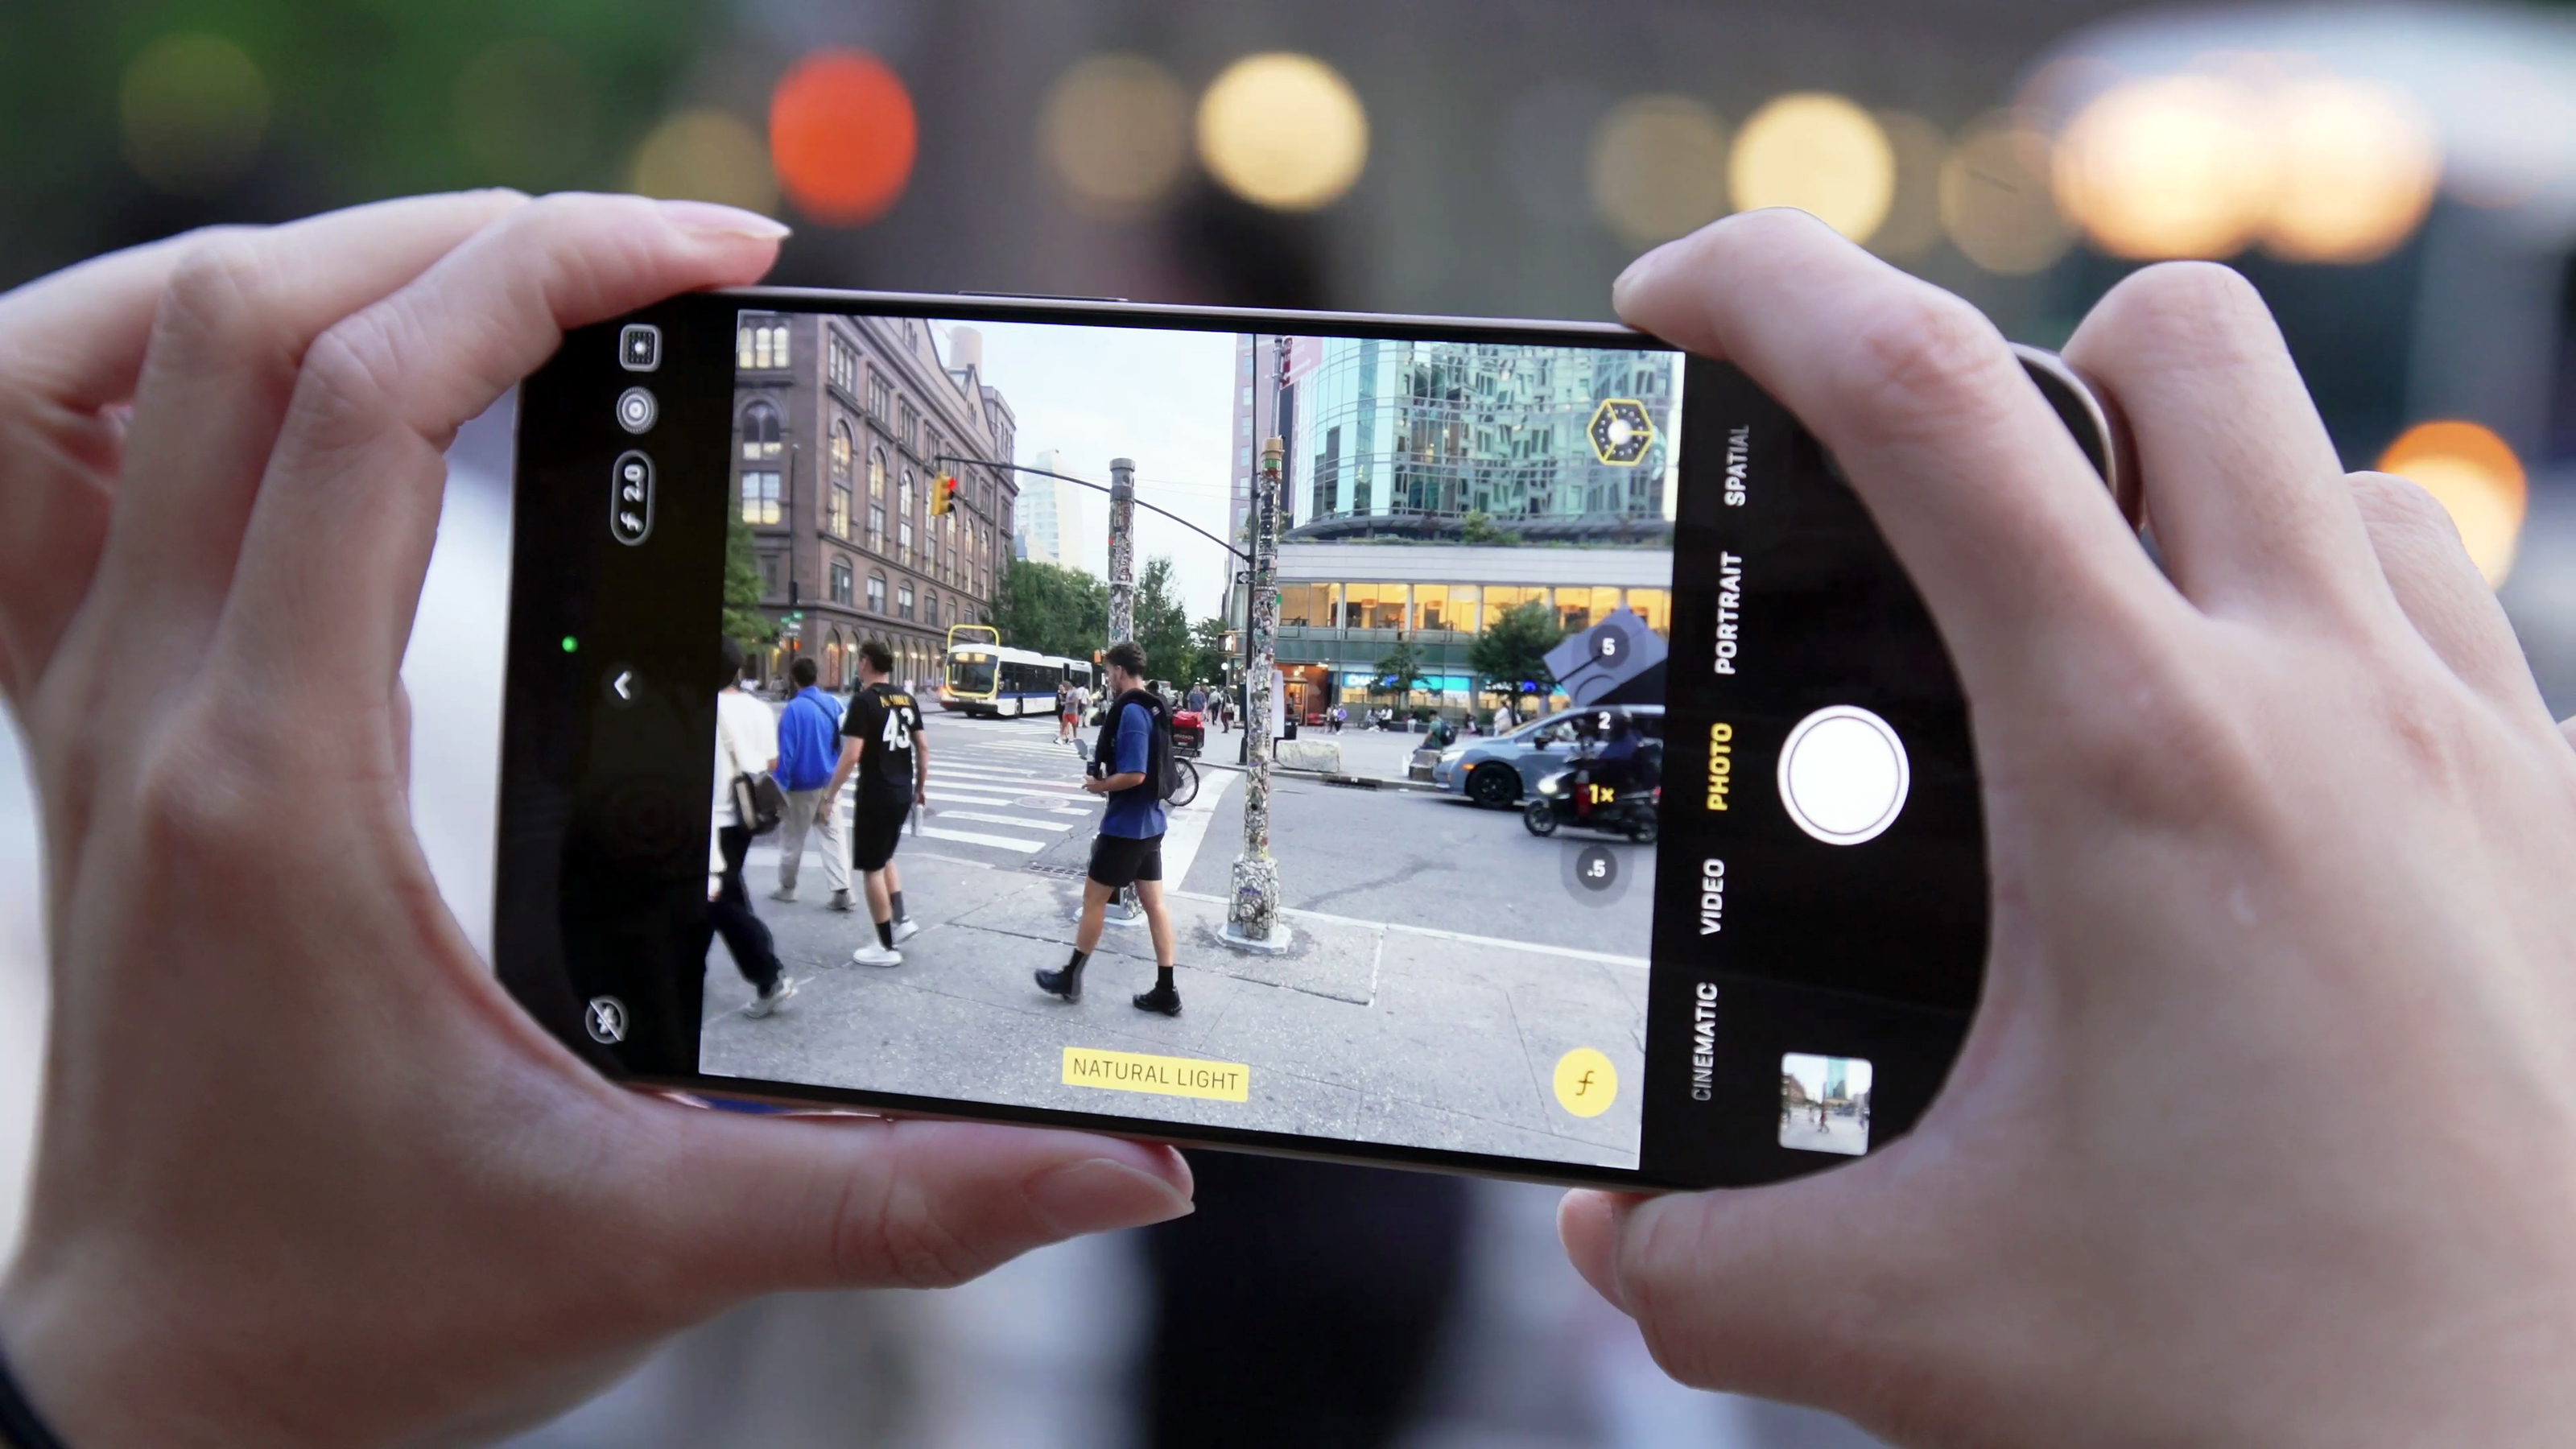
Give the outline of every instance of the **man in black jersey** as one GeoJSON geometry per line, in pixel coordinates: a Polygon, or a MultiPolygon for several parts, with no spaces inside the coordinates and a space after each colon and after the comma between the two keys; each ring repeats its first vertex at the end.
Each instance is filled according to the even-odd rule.
{"type": "Polygon", "coordinates": [[[852,865],[864,875],[864,891],[877,939],[853,951],[854,962],[887,967],[902,964],[896,944],[918,932],[904,906],[901,881],[892,861],[911,809],[926,802],[927,753],[921,714],[913,696],[888,682],[894,658],[885,643],[869,640],[858,646],[860,684],[842,717],[842,755],[824,795],[824,809],[831,809],[844,782],[855,773],[858,779],[852,832],[852,865]]]}

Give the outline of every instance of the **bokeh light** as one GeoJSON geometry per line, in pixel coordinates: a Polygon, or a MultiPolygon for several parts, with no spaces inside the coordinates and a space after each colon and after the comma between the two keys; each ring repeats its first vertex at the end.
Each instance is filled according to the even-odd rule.
{"type": "Polygon", "coordinates": [[[539,190],[572,179],[591,154],[599,109],[598,94],[578,57],[561,47],[536,38],[506,41],[485,50],[460,72],[453,90],[453,121],[462,149],[483,172],[482,181],[539,190]]]}
{"type": "Polygon", "coordinates": [[[1057,180],[1079,201],[1112,212],[1136,209],[1160,199],[1175,184],[1186,159],[1188,101],[1179,83],[1154,61],[1135,55],[1112,54],[1087,57],[1069,68],[1050,89],[1040,110],[1039,146],[1057,180]]]}
{"type": "Polygon", "coordinates": [[[1969,126],[1943,164],[1938,197],[1943,228],[1961,254],[1980,267],[2002,275],[2026,275],[2046,269],[2066,253],[2073,241],[2073,230],[2059,210],[2050,188],[2051,142],[2022,112],[1992,113],[1969,126]]]}
{"type": "Polygon", "coordinates": [[[1370,135],[1365,110],[1355,91],[1339,73],[1319,59],[1298,53],[1274,52],[1243,57],[1222,71],[1202,95],[1195,122],[1201,162],[1220,183],[1251,202],[1281,210],[1307,210],[1330,204],[1346,193],[1365,169],[1370,135]]]}
{"type": "Polygon", "coordinates": [[[1941,176],[1950,150],[1947,134],[1928,120],[1907,112],[1883,111],[1876,118],[1895,159],[1894,183],[1886,216],[1869,239],[1870,248],[1882,255],[1899,260],[1916,256],[1939,241],[1943,233],[1940,199],[1941,176]]]}
{"type": "Polygon", "coordinates": [[[1610,229],[1631,244],[1650,245],[1683,235],[1727,213],[1727,130],[1724,122],[1704,104],[1684,96],[1653,94],[1626,99],[1603,116],[1593,131],[1587,169],[1595,212],[1610,229]]]}
{"type": "Polygon", "coordinates": [[[775,213],[779,195],[767,147],[752,126],[728,112],[701,107],[679,112],[656,126],[637,147],[629,171],[629,187],[640,194],[663,198],[709,201],[764,213],[775,213]]]}
{"type": "Polygon", "coordinates": [[[218,35],[192,33],[166,36],[151,43],[126,68],[118,94],[125,158],[138,174],[157,187],[179,194],[207,194],[240,176],[256,156],[270,117],[270,89],[259,68],[238,45],[218,35]]]}
{"type": "Polygon", "coordinates": [[[2511,571],[2527,504],[2527,485],[2523,464],[2501,437],[2481,424],[2462,420],[2435,420],[2410,427],[2383,453],[2377,469],[2402,476],[2431,492],[2449,514],[2468,553],[2491,588],[2501,584],[2511,571]]]}
{"type": "Polygon", "coordinates": [[[858,50],[828,49],[806,55],[781,78],[771,96],[768,149],[775,174],[788,199],[804,214],[827,225],[856,226],[876,219],[899,199],[910,176],[917,145],[917,122],[912,99],[898,76],[875,56],[858,50]]]}
{"type": "Polygon", "coordinates": [[[2103,251],[2129,258],[2227,257],[2243,249],[2265,225],[2276,180],[2275,151],[2261,100],[2243,81],[2217,75],[2183,74],[2119,82],[2079,109],[2058,141],[2053,170],[2057,200],[2103,251]]]}
{"type": "Polygon", "coordinates": [[[1807,211],[1853,241],[1867,243],[1887,215],[1896,187],[1896,156],[1885,134],[1868,111],[1840,95],[1807,91],[1775,97],[1756,110],[1736,133],[1729,155],[1727,171],[1730,199],[1739,211],[1784,205],[1807,211]]]}
{"type": "Polygon", "coordinates": [[[2267,250],[2287,260],[2355,264],[2382,256],[2406,240],[2429,210],[2441,173],[2441,146],[2428,115],[2407,93],[2394,86],[2320,76],[2283,86],[2269,99],[2278,170],[2262,238],[2267,250]]]}

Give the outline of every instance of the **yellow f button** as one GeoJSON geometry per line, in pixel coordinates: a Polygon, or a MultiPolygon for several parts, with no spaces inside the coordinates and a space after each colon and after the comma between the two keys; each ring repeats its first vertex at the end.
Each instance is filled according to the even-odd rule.
{"type": "Polygon", "coordinates": [[[1612,1105],[1618,1090],[1617,1072],[1610,1060],[1598,1050],[1585,1047],[1569,1051],[1557,1062],[1553,1076],[1553,1090],[1560,1105],[1570,1114],[1584,1118],[1596,1117],[1612,1105]]]}

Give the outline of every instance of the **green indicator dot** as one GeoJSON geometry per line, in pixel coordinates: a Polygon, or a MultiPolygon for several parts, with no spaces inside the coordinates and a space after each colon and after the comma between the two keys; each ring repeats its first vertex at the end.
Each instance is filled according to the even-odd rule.
{"type": "Polygon", "coordinates": [[[578,642],[576,637],[568,635],[561,640],[562,650],[568,654],[578,651],[578,642]]]}

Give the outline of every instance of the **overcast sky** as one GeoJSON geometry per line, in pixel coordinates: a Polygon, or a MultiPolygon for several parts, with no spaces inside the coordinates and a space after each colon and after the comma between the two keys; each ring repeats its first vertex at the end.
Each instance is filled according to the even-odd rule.
{"type": "MultiPolygon", "coordinates": [[[[983,336],[984,382],[1000,390],[1016,417],[1016,463],[1032,466],[1041,452],[1057,450],[1064,472],[1107,486],[1109,460],[1122,455],[1135,460],[1138,496],[1224,538],[1226,531],[1235,336],[1231,333],[973,321],[983,336]]],[[[1147,560],[1158,554],[1170,556],[1191,619],[1217,614],[1234,568],[1233,558],[1216,544],[1142,508],[1137,510],[1136,569],[1140,580],[1147,560]]],[[[1087,531],[1078,557],[1091,572],[1106,577],[1107,498],[1086,492],[1078,516],[1087,531]]],[[[1023,490],[1044,480],[1022,478],[1023,490]]]]}
{"type": "MultiPolygon", "coordinates": [[[[1794,1053],[1783,1056],[1782,1071],[1796,1080],[1811,1099],[1822,1099],[1831,1058],[1818,1055],[1794,1053]]],[[[1846,1059],[1845,1090],[1854,1095],[1871,1090],[1873,1078],[1872,1065],[1867,1059],[1846,1059]]]]}

